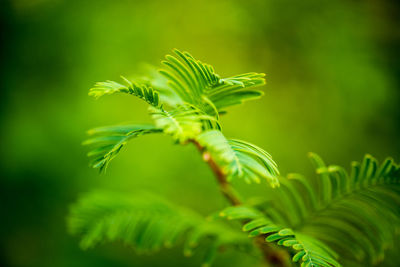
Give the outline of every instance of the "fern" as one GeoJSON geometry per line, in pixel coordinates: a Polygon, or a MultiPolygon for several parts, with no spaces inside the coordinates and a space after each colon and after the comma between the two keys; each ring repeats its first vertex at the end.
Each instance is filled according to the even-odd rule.
{"type": "Polygon", "coordinates": [[[106,169],[109,163],[120,151],[126,144],[129,140],[139,136],[147,134],[154,133],[162,132],[162,130],[155,127],[151,125],[121,125],[117,126],[113,126],[96,128],[89,131],[88,134],[93,137],[83,142],[84,145],[92,146],[92,150],[88,154],[89,157],[93,158],[90,164],[93,168],[99,168],[100,172],[106,169]]]}
{"type": "Polygon", "coordinates": [[[171,247],[180,243],[184,243],[184,252],[185,256],[191,256],[200,243],[206,243],[210,248],[204,256],[203,266],[208,266],[214,258],[217,250],[223,247],[227,248],[249,247],[250,243],[246,237],[220,222],[213,222],[188,209],[176,206],[161,198],[148,194],[138,194],[131,196],[99,191],[88,194],[81,198],[78,203],[71,207],[71,214],[68,221],[69,230],[72,234],[81,236],[81,248],[88,249],[105,242],[120,242],[132,247],[139,253],[158,251],[161,247],[171,247]]]}
{"type": "Polygon", "coordinates": [[[133,83],[121,76],[128,84],[127,86],[118,83],[113,81],[100,82],[96,83],[94,87],[89,90],[89,95],[98,98],[102,96],[107,95],[118,93],[126,93],[137,97],[145,101],[149,104],[155,107],[159,107],[159,93],[154,90],[153,88],[143,84],[141,85],[133,83]]]}
{"type": "Polygon", "coordinates": [[[178,106],[177,108],[169,112],[168,111],[151,108],[150,111],[153,119],[158,127],[164,130],[164,134],[165,133],[172,136],[173,138],[183,144],[187,140],[196,138],[204,129],[208,129],[213,128],[220,129],[219,122],[214,117],[207,115],[201,111],[192,106],[178,106]]]}
{"type": "Polygon", "coordinates": [[[219,108],[241,103],[250,96],[261,96],[261,92],[251,90],[247,88],[264,85],[263,74],[249,73],[226,78],[220,78],[211,66],[193,58],[189,53],[173,50],[178,58],[168,55],[163,63],[171,70],[160,70],[160,73],[166,77],[170,91],[178,95],[181,101],[170,101],[165,97],[168,105],[164,105],[160,101],[159,91],[165,93],[166,88],[158,90],[149,85],[134,83],[122,77],[126,82],[127,86],[111,81],[96,83],[94,88],[90,89],[89,95],[98,98],[102,96],[117,93],[125,93],[133,95],[145,101],[150,105],[149,112],[156,126],[146,126],[129,129],[125,132],[113,132],[121,126],[112,127],[107,130],[101,131],[95,129],[88,133],[96,136],[88,140],[83,144],[92,145],[94,149],[89,152],[89,156],[94,158],[90,165],[102,171],[106,169],[110,161],[117,156],[123,146],[131,139],[144,134],[162,132],[170,136],[177,142],[183,144],[190,142],[196,143],[200,141],[210,151],[216,162],[225,169],[229,181],[236,177],[243,178],[247,182],[260,182],[260,178],[265,178],[273,188],[279,184],[276,176],[278,172],[276,164],[268,153],[252,144],[236,140],[226,140],[221,132],[222,128],[219,119],[220,112],[219,108]],[[218,136],[223,143],[219,144],[211,139],[218,136]],[[218,147],[225,143],[225,147],[218,147]]]}
{"type": "Polygon", "coordinates": [[[342,168],[338,166],[326,166],[322,160],[315,154],[310,153],[310,157],[316,167],[316,171],[320,175],[319,179],[310,181],[299,175],[295,174],[289,175],[287,179],[281,179],[282,190],[274,191],[274,197],[263,205],[257,205],[257,209],[246,207],[234,207],[228,208],[222,212],[221,216],[231,219],[251,220],[242,228],[246,231],[251,231],[250,236],[266,235],[266,242],[276,242],[280,245],[289,246],[298,251],[293,258],[294,261],[302,260],[304,266],[337,266],[336,255],[340,255],[339,261],[354,266],[363,266],[371,264],[376,264],[383,260],[385,248],[390,247],[400,227],[400,168],[390,159],[385,160],[380,166],[373,157],[367,155],[361,163],[353,162],[350,175],[342,168]]]}
{"type": "MultiPolygon", "coordinates": [[[[384,259],[384,251],[392,246],[400,229],[400,167],[389,158],[381,164],[368,154],[361,163],[354,162],[350,173],[338,166],[327,166],[316,154],[309,154],[319,178],[309,179],[295,173],[278,179],[279,173],[276,163],[266,151],[248,142],[224,137],[219,117],[225,108],[263,95],[255,87],[265,84],[264,74],[250,73],[221,78],[211,66],[193,58],[189,53],[174,50],[175,56],[167,55],[163,64],[168,69],[161,69],[153,80],[142,83],[125,80],[127,85],[109,81],[95,84],[88,94],[97,97],[117,93],[130,94],[147,102],[154,125],[122,125],[97,128],[89,131],[90,138],[83,143],[92,148],[88,155],[92,159],[91,166],[104,171],[110,162],[131,139],[147,134],[162,133],[172,137],[176,143],[185,144],[191,143],[195,145],[216,176],[221,192],[231,204],[215,217],[223,217],[229,220],[240,220],[243,224],[243,231],[256,238],[254,243],[268,262],[274,252],[271,243],[291,253],[293,262],[305,267],[312,266],[332,267],[341,266],[367,266],[379,264],[384,259]],[[235,179],[241,179],[248,183],[259,183],[265,179],[272,188],[281,185],[279,189],[271,190],[266,201],[244,202],[230,182],[235,179]]],[[[209,265],[219,249],[223,247],[247,248],[249,252],[253,246],[241,231],[222,221],[207,220],[194,212],[174,205],[154,196],[141,194],[129,196],[104,192],[88,194],[72,207],[69,222],[70,232],[82,237],[81,247],[88,248],[104,242],[119,241],[131,246],[139,252],[153,252],[164,246],[168,247],[184,241],[184,253],[189,256],[200,242],[210,247],[204,259],[205,265],[209,265]]],[[[285,258],[273,257],[279,266],[284,266],[285,258]]]]}
{"type": "Polygon", "coordinates": [[[256,183],[260,183],[260,178],[265,178],[273,188],[274,187],[280,184],[276,176],[279,172],[275,163],[269,154],[262,149],[256,146],[246,142],[238,140],[228,140],[220,131],[210,130],[202,133],[197,137],[197,141],[209,151],[211,155],[219,164],[227,175],[228,182],[229,181],[236,177],[245,179],[247,183],[255,182],[256,183]]]}
{"type": "Polygon", "coordinates": [[[176,49],[174,51],[176,57],[167,54],[166,61],[161,62],[169,69],[163,69],[159,72],[168,79],[168,83],[173,91],[177,93],[184,102],[193,104],[204,110],[209,114],[213,115],[219,112],[223,108],[242,103],[246,100],[259,98],[262,94],[260,90],[248,89],[250,88],[260,86],[265,84],[264,74],[254,73],[248,73],[226,78],[222,78],[214,71],[213,67],[193,58],[189,53],[180,51],[176,49]]]}
{"type": "Polygon", "coordinates": [[[238,207],[230,207],[221,212],[220,216],[230,220],[239,219],[248,221],[243,227],[243,231],[249,232],[249,237],[255,237],[261,235],[266,236],[265,241],[268,242],[273,242],[278,245],[290,248],[294,251],[292,258],[293,262],[302,262],[300,266],[341,266],[336,260],[337,254],[324,244],[312,237],[298,233],[295,233],[292,229],[283,227],[276,224],[262,213],[249,207],[243,206],[238,207]]]}
{"type": "Polygon", "coordinates": [[[219,110],[234,105],[240,104],[247,100],[257,99],[263,95],[263,91],[248,88],[258,87],[265,84],[264,74],[256,73],[247,73],[245,74],[239,75],[224,79],[222,79],[222,83],[208,90],[207,94],[208,98],[212,101],[219,110]]]}

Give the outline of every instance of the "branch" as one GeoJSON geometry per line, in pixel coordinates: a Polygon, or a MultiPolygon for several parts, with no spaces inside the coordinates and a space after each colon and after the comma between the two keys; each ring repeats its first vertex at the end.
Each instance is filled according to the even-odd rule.
{"type": "MultiPolygon", "coordinates": [[[[226,176],[222,169],[218,166],[214,159],[211,157],[210,153],[206,151],[204,147],[195,140],[191,138],[190,142],[194,144],[202,155],[204,161],[208,163],[216,178],[220,188],[221,192],[228,201],[234,206],[238,206],[242,204],[241,200],[237,193],[227,180],[226,176]]],[[[265,242],[265,237],[261,236],[257,236],[255,239],[255,244],[260,250],[265,260],[269,266],[280,267],[287,267],[291,266],[289,260],[289,256],[287,252],[265,242]]]]}

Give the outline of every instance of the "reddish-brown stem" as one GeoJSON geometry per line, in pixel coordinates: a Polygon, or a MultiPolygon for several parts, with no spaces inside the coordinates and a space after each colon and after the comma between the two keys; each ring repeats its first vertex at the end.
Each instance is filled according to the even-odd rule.
{"type": "MultiPolygon", "coordinates": [[[[223,171],[218,165],[207,150],[195,140],[190,140],[197,148],[202,155],[203,159],[209,166],[213,172],[216,178],[220,188],[221,192],[224,196],[233,206],[237,206],[242,204],[242,202],[227,180],[226,174],[223,171]]],[[[269,266],[282,267],[289,267],[288,254],[287,252],[279,249],[266,243],[263,236],[259,236],[255,238],[255,244],[260,250],[265,260],[269,266]]]]}

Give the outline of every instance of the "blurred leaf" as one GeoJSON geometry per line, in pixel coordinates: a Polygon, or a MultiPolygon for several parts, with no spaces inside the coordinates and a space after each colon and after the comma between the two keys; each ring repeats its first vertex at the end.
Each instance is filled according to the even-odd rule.
{"type": "Polygon", "coordinates": [[[185,241],[184,252],[185,256],[191,256],[195,248],[199,246],[200,242],[206,243],[209,249],[204,257],[204,266],[210,264],[216,255],[216,251],[221,247],[235,247],[241,245],[247,246],[250,244],[245,236],[222,223],[207,220],[193,211],[173,205],[164,199],[148,194],[136,194],[132,196],[103,192],[93,192],[80,199],[71,209],[68,223],[70,232],[81,237],[81,245],[85,250],[101,243],[108,242],[120,241],[127,245],[132,245],[137,252],[154,252],[165,246],[170,247],[185,241]]]}

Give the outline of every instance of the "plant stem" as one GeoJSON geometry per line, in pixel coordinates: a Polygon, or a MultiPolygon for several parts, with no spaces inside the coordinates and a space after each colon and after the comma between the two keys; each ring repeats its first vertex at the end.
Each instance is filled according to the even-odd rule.
{"type": "MultiPolygon", "coordinates": [[[[237,206],[243,204],[240,198],[236,192],[229,183],[225,174],[212,157],[208,151],[194,139],[190,140],[197,148],[202,155],[204,161],[208,163],[216,178],[220,188],[221,192],[224,196],[233,206],[237,206]]],[[[263,255],[265,261],[267,262],[268,266],[281,267],[290,267],[289,256],[287,252],[265,242],[264,237],[262,236],[257,236],[254,243],[260,250],[263,255]]]]}

